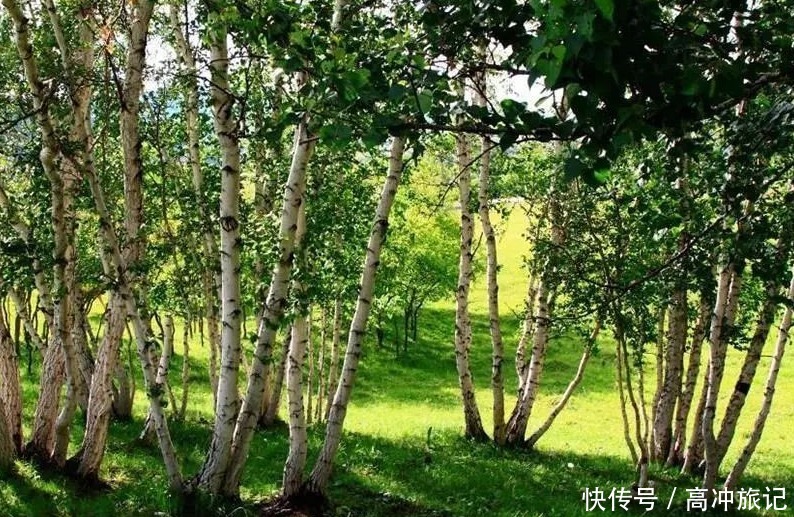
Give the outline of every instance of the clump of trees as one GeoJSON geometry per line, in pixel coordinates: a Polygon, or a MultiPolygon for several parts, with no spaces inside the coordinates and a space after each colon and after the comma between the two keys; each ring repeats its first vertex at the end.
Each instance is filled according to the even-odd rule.
{"type": "MultiPolygon", "coordinates": [[[[779,307],[785,307],[760,412],[749,440],[724,483],[735,488],[750,459],[769,413],[791,321],[790,269],[792,32],[789,3],[551,2],[433,0],[416,6],[394,2],[153,3],[23,3],[2,0],[0,76],[3,88],[0,166],[0,292],[15,308],[0,316],[0,467],[7,468],[21,455],[92,481],[99,477],[111,418],[131,418],[135,373],[121,344],[128,325],[149,406],[144,435],[157,441],[171,490],[237,497],[253,434],[276,419],[283,389],[289,410],[289,452],[283,472],[283,498],[323,494],[328,485],[369,326],[379,342],[386,321],[403,322],[401,350],[417,335],[419,312],[427,302],[454,292],[457,316],[450,337],[460,384],[466,436],[507,446],[532,446],[547,432],[581,380],[599,332],[615,336],[616,375],[626,440],[643,486],[652,461],[703,473],[703,487],[714,488],[779,307]],[[517,403],[506,413],[503,333],[494,211],[496,199],[520,193],[531,214],[526,309],[516,348],[517,403]],[[181,393],[166,381],[175,346],[174,317],[206,338],[215,415],[206,459],[197,473],[183,473],[168,427],[169,418],[186,418],[190,373],[183,369],[181,393]],[[553,331],[574,326],[588,335],[576,373],[559,403],[527,439],[527,431],[553,331]],[[473,341],[468,302],[476,252],[483,254],[491,340],[492,429],[488,433],[478,408],[469,358],[473,341]],[[456,201],[433,211],[415,195],[397,196],[401,184],[423,175],[422,157],[435,155],[456,201]],[[23,337],[41,362],[40,391],[28,440],[22,437],[18,346],[23,337]],[[746,350],[746,359],[721,420],[717,420],[727,349],[733,346],[746,350]],[[325,420],[324,442],[313,468],[307,465],[307,421],[325,420]],[[523,81],[545,96],[535,104],[505,95],[501,83],[523,81]],[[71,426],[79,414],[87,422],[78,453],[68,458],[71,426]],[[652,401],[645,398],[647,351],[654,355],[656,391],[652,401]],[[99,329],[88,316],[97,302],[107,307],[99,329]],[[311,331],[321,328],[320,349],[315,351],[311,331]],[[451,134],[455,146],[446,145],[439,133],[451,134]]],[[[181,350],[187,365],[188,335],[181,350]]]]}

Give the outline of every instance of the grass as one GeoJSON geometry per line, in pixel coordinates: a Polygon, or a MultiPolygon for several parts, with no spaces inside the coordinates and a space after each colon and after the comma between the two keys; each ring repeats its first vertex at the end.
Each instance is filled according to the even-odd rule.
{"type": "MultiPolygon", "coordinates": [[[[534,452],[501,450],[489,444],[476,444],[462,440],[462,421],[452,345],[454,302],[448,299],[428,307],[420,316],[418,339],[405,354],[396,355],[391,348],[377,349],[370,342],[363,356],[330,493],[336,516],[564,516],[585,514],[581,494],[584,487],[627,488],[633,481],[633,470],[622,436],[610,341],[605,337],[572,401],[534,452]]],[[[0,478],[0,516],[93,515],[151,515],[178,510],[165,491],[165,477],[157,449],[136,442],[145,416],[145,398],[138,391],[133,422],[113,422],[102,475],[111,488],[102,491],[88,490],[66,477],[39,471],[27,463],[17,462],[17,473],[0,478]]],[[[755,488],[786,486],[789,506],[794,506],[794,454],[790,445],[791,424],[794,420],[794,369],[784,362],[772,415],[744,482],[755,488]]],[[[255,511],[254,503],[277,492],[288,444],[284,425],[256,434],[243,481],[243,504],[206,509],[206,515],[249,515],[255,511]]],[[[197,471],[210,440],[211,398],[208,390],[206,349],[194,342],[188,418],[184,423],[171,421],[171,431],[186,475],[197,471]]],[[[523,216],[513,213],[499,242],[505,339],[508,407],[514,402],[513,358],[518,328],[525,287],[521,268],[523,216]]],[[[490,346],[483,279],[478,278],[472,290],[473,332],[472,368],[483,420],[490,426],[490,346]]],[[[529,428],[544,417],[563,391],[577,364],[582,344],[566,336],[556,336],[550,348],[541,392],[529,428]]],[[[657,507],[664,508],[675,486],[679,490],[671,511],[655,511],[683,515],[682,490],[697,486],[697,481],[655,467],[652,473],[660,500],[657,507]]],[[[761,388],[754,386],[725,466],[730,464],[743,445],[760,403],[761,388]]],[[[37,393],[37,364],[30,376],[22,370],[26,426],[30,423],[37,393]]],[[[181,322],[177,323],[176,353],[170,372],[179,397],[181,322]]],[[[315,426],[310,429],[310,463],[322,443],[323,427],[315,426]]],[[[725,386],[733,382],[742,357],[736,352],[730,356],[725,386]]],[[[73,428],[72,451],[80,444],[82,423],[73,428]]],[[[764,381],[769,357],[760,364],[757,384],[764,381]]]]}

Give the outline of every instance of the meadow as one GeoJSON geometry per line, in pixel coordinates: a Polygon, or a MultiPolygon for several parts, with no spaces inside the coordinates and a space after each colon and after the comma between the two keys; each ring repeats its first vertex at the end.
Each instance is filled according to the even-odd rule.
{"type": "MultiPolygon", "coordinates": [[[[610,489],[630,486],[634,479],[633,467],[622,435],[618,396],[615,387],[613,340],[603,334],[582,382],[566,409],[533,451],[502,450],[490,444],[471,443],[461,438],[463,426],[453,351],[454,301],[451,297],[426,307],[420,315],[418,336],[405,353],[395,354],[389,334],[381,350],[370,340],[363,357],[330,492],[330,516],[496,516],[513,517],[586,515],[581,492],[586,488],[610,489]]],[[[181,510],[167,495],[165,477],[157,448],[137,440],[147,412],[139,378],[134,421],[111,423],[111,436],[102,472],[105,487],[85,487],[64,476],[43,471],[18,460],[16,474],[0,479],[0,516],[95,515],[161,515],[181,510]]],[[[772,414],[743,484],[755,488],[786,487],[789,511],[757,514],[794,515],[794,452],[790,439],[794,417],[794,358],[785,358],[772,414]]],[[[499,236],[501,296],[506,349],[507,407],[511,408],[515,391],[513,358],[525,292],[523,214],[515,210],[499,236]]],[[[256,433],[243,482],[242,501],[205,508],[205,515],[255,515],[259,502],[275,494],[280,484],[283,463],[288,449],[286,424],[256,433]]],[[[171,421],[171,431],[186,474],[198,470],[210,439],[212,411],[207,379],[207,350],[195,342],[192,347],[189,409],[185,422],[171,421]]],[[[581,354],[581,342],[569,335],[555,335],[550,347],[541,392],[529,426],[533,430],[565,389],[581,354]]],[[[490,420],[490,347],[484,278],[479,276],[471,293],[474,340],[471,358],[480,409],[488,429],[490,420]]],[[[677,471],[654,468],[651,473],[659,499],[654,514],[686,514],[684,489],[697,487],[698,480],[679,475],[677,471]],[[665,509],[673,490],[677,491],[669,510],[665,509]]],[[[725,465],[731,464],[744,442],[760,403],[761,385],[770,359],[764,358],[725,465]]],[[[29,429],[37,394],[38,365],[34,362],[31,374],[22,368],[26,433],[29,429]]],[[[183,359],[180,348],[181,322],[177,322],[177,346],[170,373],[177,399],[181,389],[179,377],[183,359]]],[[[323,425],[310,428],[310,463],[322,441],[323,425]]],[[[741,352],[730,353],[726,382],[733,383],[741,361],[741,352]]],[[[79,443],[83,424],[76,422],[72,444],[79,443]]],[[[644,510],[634,507],[630,513],[641,514],[644,510]]]]}

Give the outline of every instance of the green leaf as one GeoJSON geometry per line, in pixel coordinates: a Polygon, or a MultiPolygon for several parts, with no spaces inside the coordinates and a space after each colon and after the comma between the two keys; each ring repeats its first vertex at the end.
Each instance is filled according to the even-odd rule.
{"type": "Polygon", "coordinates": [[[407,88],[405,86],[398,84],[394,84],[390,86],[388,93],[389,100],[397,100],[403,98],[407,92],[407,88]]]}
{"type": "Polygon", "coordinates": [[[338,123],[334,123],[322,127],[319,131],[319,135],[321,139],[329,141],[333,145],[338,145],[340,146],[345,145],[351,140],[352,131],[350,127],[344,124],[338,123]]]}
{"type": "Polygon", "coordinates": [[[512,122],[516,121],[520,116],[520,115],[526,111],[526,107],[524,103],[511,99],[505,99],[501,101],[500,105],[504,113],[506,119],[512,122]]]}
{"type": "Polygon", "coordinates": [[[596,5],[601,13],[607,20],[612,21],[613,19],[614,8],[614,4],[613,0],[595,0],[596,5]]]}
{"type": "Polygon", "coordinates": [[[583,173],[586,169],[585,165],[582,161],[577,158],[573,157],[569,157],[566,161],[564,167],[564,175],[565,179],[572,180],[578,177],[581,177],[583,173]]]}
{"type": "Polygon", "coordinates": [[[382,128],[371,127],[363,136],[363,141],[366,146],[370,148],[374,148],[378,146],[384,142],[389,134],[382,128]]]}
{"type": "Polygon", "coordinates": [[[514,132],[506,132],[501,136],[499,141],[499,145],[502,151],[506,151],[516,142],[518,138],[518,134],[514,132]]]}
{"type": "Polygon", "coordinates": [[[433,102],[433,98],[432,94],[426,91],[422,91],[417,94],[418,105],[422,113],[428,113],[432,107],[433,102]]]}

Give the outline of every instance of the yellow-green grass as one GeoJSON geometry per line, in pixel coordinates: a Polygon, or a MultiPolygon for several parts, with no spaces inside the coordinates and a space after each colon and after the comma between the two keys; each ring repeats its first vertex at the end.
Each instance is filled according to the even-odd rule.
{"type": "MultiPolygon", "coordinates": [[[[605,334],[577,392],[534,452],[502,450],[489,444],[476,444],[460,439],[463,428],[453,351],[454,301],[450,298],[429,306],[420,316],[418,341],[410,343],[408,353],[395,354],[388,335],[385,349],[378,350],[368,341],[361,363],[330,494],[335,506],[331,515],[375,516],[412,515],[498,516],[583,515],[582,488],[629,486],[635,478],[623,437],[613,369],[612,340],[605,334]]],[[[136,442],[146,410],[146,400],[139,388],[133,423],[114,422],[102,475],[111,488],[100,491],[87,489],[60,475],[40,471],[25,462],[17,462],[17,474],[0,477],[0,515],[147,515],[180,509],[169,497],[157,448],[136,442]]],[[[781,373],[773,411],[745,480],[750,487],[786,486],[791,507],[794,494],[794,454],[788,440],[794,418],[794,358],[789,357],[781,373]]],[[[507,411],[515,401],[514,353],[527,284],[521,260],[526,251],[523,214],[516,209],[508,220],[500,222],[502,232],[499,239],[501,295],[506,352],[507,411]]],[[[186,423],[171,421],[171,429],[186,476],[196,472],[209,443],[212,410],[207,378],[207,348],[194,341],[191,348],[190,404],[186,423]]],[[[207,515],[254,513],[253,502],[277,492],[287,445],[285,425],[256,433],[243,483],[243,502],[205,509],[207,515]]],[[[471,292],[474,339],[471,355],[478,400],[486,429],[491,427],[490,352],[484,274],[476,278],[471,292]]],[[[549,351],[541,391],[530,421],[531,431],[559,397],[577,366],[582,344],[567,336],[555,336],[549,351]]],[[[759,407],[769,358],[764,357],[725,465],[730,465],[742,447],[759,407]]],[[[676,472],[652,469],[663,509],[672,490],[696,487],[697,480],[678,476],[676,472]]],[[[38,365],[34,363],[32,375],[22,374],[25,400],[25,424],[28,431],[37,393],[38,365]]],[[[177,321],[176,351],[170,377],[179,398],[183,322],[177,321]]],[[[727,395],[741,364],[742,353],[730,353],[724,391],[727,395]]],[[[314,426],[310,433],[310,463],[322,442],[323,426],[314,426]]],[[[83,425],[74,425],[71,452],[78,448],[83,425]]],[[[669,513],[684,513],[680,495],[669,513]]],[[[648,401],[655,380],[648,370],[648,401]]]]}

